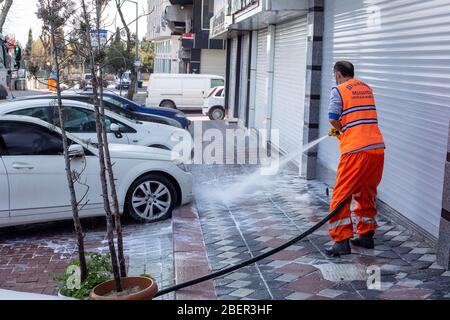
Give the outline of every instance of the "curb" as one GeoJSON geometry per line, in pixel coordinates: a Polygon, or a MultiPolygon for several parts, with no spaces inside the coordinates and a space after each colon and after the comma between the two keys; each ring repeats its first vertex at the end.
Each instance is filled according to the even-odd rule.
{"type": "MultiPolygon", "coordinates": [[[[194,203],[174,210],[172,219],[174,255],[175,282],[178,284],[212,273],[208,261],[203,235],[198,215],[194,207],[194,203]]],[[[217,300],[217,297],[213,280],[177,291],[175,294],[175,300],[217,300]]]]}

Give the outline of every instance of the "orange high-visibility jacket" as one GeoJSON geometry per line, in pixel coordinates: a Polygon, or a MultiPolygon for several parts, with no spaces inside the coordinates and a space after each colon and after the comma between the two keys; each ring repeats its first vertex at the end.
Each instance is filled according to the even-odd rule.
{"type": "Polygon", "coordinates": [[[375,146],[379,146],[384,148],[384,140],[378,125],[378,119],[373,92],[369,86],[360,80],[352,79],[336,87],[342,99],[342,112],[341,117],[342,133],[339,138],[340,142],[340,148],[341,154],[356,152],[375,146]]]}

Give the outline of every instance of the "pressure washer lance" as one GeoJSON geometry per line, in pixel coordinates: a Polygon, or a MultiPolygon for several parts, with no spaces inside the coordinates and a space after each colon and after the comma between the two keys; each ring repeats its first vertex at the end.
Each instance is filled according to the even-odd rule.
{"type": "Polygon", "coordinates": [[[211,280],[230,273],[242,268],[260,261],[281,251],[293,245],[302,240],[316,231],[324,225],[340,211],[351,198],[349,198],[340,204],[326,217],[321,221],[302,234],[288,242],[272,250],[236,265],[213,273],[193,280],[170,287],[159,291],[154,297],[158,297],[178,290],[211,280]]]}

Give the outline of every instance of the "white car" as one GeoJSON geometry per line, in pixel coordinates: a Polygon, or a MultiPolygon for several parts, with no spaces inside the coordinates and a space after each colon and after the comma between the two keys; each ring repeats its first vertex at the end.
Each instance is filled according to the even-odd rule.
{"type": "Polygon", "coordinates": [[[204,103],[202,111],[203,115],[208,116],[212,120],[221,120],[225,119],[226,114],[225,103],[225,88],[221,86],[220,87],[216,87],[210,90],[208,97],[204,99],[204,103]]]}
{"type": "Polygon", "coordinates": [[[174,108],[182,110],[201,110],[203,105],[203,100],[213,87],[224,86],[225,81],[223,77],[215,75],[193,74],[152,74],[149,82],[147,104],[149,106],[156,106],[174,108]]]}
{"type": "MultiPolygon", "coordinates": [[[[72,215],[66,176],[61,135],[60,129],[36,118],[21,116],[0,116],[0,227],[66,219],[70,219],[72,215]]],[[[110,145],[111,156],[114,163],[114,171],[121,213],[127,213],[140,222],[152,222],[170,218],[173,208],[190,202],[192,195],[192,177],[181,160],[172,160],[170,151],[140,146],[120,145],[110,145]]],[[[86,144],[76,137],[68,133],[72,169],[81,174],[78,179],[79,183],[74,183],[79,202],[86,195],[81,204],[80,217],[103,215],[104,211],[99,172],[98,150],[91,145],[86,144]]]]}
{"type": "MultiPolygon", "coordinates": [[[[145,146],[171,150],[180,143],[180,141],[190,144],[192,143],[189,132],[185,130],[171,126],[153,122],[142,122],[122,117],[121,115],[105,110],[106,119],[109,131],[108,134],[109,143],[140,145],[145,146]]],[[[97,143],[95,112],[94,106],[83,102],[68,100],[63,100],[65,123],[65,129],[84,141],[93,143],[97,143]]],[[[19,115],[35,117],[54,125],[58,125],[59,121],[57,110],[56,99],[39,99],[37,100],[23,100],[5,103],[0,106],[0,115],[19,115]]]]}

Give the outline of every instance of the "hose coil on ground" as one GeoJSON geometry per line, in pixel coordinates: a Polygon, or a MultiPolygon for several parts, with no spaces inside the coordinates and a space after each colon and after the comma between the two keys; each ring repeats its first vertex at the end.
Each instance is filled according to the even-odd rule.
{"type": "Polygon", "coordinates": [[[347,199],[336,207],[333,211],[322,220],[312,227],[297,237],[284,244],[265,253],[257,256],[251,259],[245,261],[241,263],[199,278],[188,281],[159,291],[154,297],[158,297],[178,290],[211,280],[230,273],[242,268],[260,261],[281,251],[293,245],[302,240],[308,236],[312,234],[319,229],[324,225],[342,209],[349,199],[347,199]]]}

